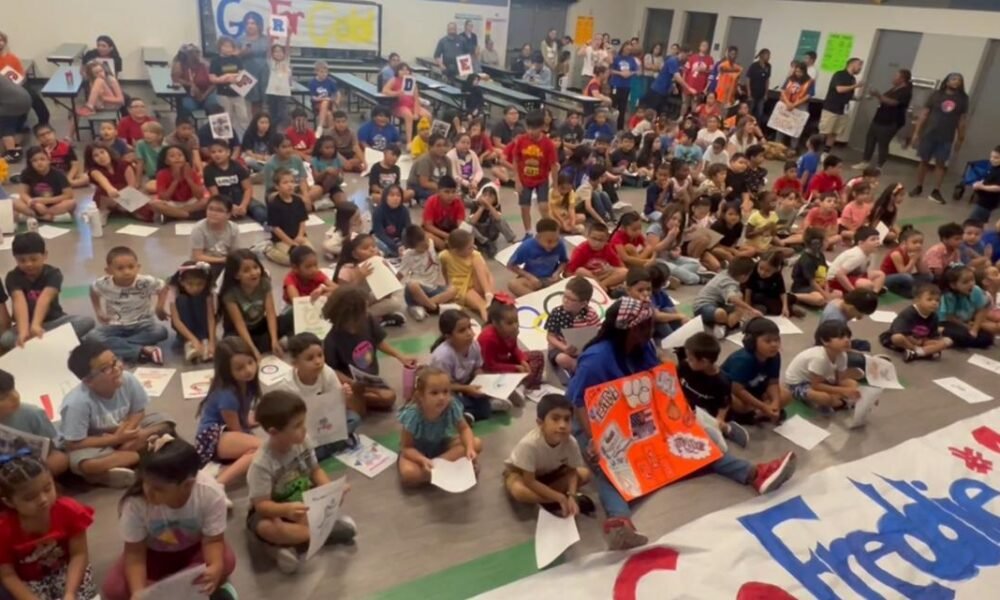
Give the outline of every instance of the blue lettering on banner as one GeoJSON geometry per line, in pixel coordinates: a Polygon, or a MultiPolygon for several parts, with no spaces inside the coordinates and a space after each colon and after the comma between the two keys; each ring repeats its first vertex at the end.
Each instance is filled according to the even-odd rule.
{"type": "Polygon", "coordinates": [[[284,18],[272,18],[271,23],[271,33],[285,33],[285,26],[286,22],[284,18]]]}
{"type": "Polygon", "coordinates": [[[241,14],[238,20],[227,20],[226,15],[227,8],[231,5],[237,5],[241,4],[241,0],[221,0],[216,11],[216,26],[220,35],[237,38],[244,34],[246,20],[248,15],[253,15],[258,24],[264,23],[263,15],[255,11],[248,10],[241,14]]]}
{"type": "Polygon", "coordinates": [[[860,568],[877,581],[899,593],[900,597],[928,600],[949,600],[955,597],[955,590],[936,581],[922,585],[906,575],[898,577],[879,564],[888,556],[895,555],[929,577],[946,582],[959,582],[976,577],[982,567],[1000,566],[1000,517],[984,507],[1000,493],[980,480],[959,479],[951,483],[948,498],[930,498],[924,482],[894,480],[879,476],[884,482],[913,502],[898,508],[879,493],[873,485],[849,480],[866,497],[884,511],[873,531],[853,530],[830,542],[828,547],[818,543],[810,552],[808,560],[800,560],[776,532],[778,527],[792,521],[821,521],[800,495],[757,513],[743,516],[738,519],[778,563],[816,597],[825,600],[839,598],[822,576],[837,576],[861,598],[882,599],[882,595],[866,584],[856,571],[860,568]],[[916,540],[934,556],[930,557],[911,544],[916,540]]]}

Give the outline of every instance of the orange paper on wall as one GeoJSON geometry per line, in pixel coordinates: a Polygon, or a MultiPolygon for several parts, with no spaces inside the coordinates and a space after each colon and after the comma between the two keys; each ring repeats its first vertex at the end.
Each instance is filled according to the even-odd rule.
{"type": "Polygon", "coordinates": [[[577,45],[585,45],[590,43],[594,35],[594,17],[590,16],[578,16],[577,19],[574,39],[577,45]]]}
{"type": "Polygon", "coordinates": [[[626,500],[638,498],[669,484],[719,459],[723,455],[698,423],[680,388],[675,364],[665,363],[654,369],[586,389],[585,398],[593,439],[600,456],[600,464],[605,473],[626,500]]]}

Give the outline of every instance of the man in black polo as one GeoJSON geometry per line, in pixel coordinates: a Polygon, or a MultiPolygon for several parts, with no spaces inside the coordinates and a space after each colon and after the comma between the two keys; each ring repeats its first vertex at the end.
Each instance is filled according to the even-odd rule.
{"type": "Polygon", "coordinates": [[[448,24],[447,35],[439,40],[434,53],[433,57],[439,66],[446,71],[449,76],[454,77],[458,75],[457,57],[466,54],[466,41],[464,37],[457,34],[457,25],[453,22],[448,24]]]}
{"type": "Polygon", "coordinates": [[[861,71],[864,62],[858,58],[851,58],[844,69],[835,73],[832,77],[824,102],[819,125],[819,133],[826,136],[825,146],[828,153],[838,139],[846,130],[848,119],[846,112],[847,105],[854,97],[856,90],[862,86],[863,82],[855,78],[861,71]]]}

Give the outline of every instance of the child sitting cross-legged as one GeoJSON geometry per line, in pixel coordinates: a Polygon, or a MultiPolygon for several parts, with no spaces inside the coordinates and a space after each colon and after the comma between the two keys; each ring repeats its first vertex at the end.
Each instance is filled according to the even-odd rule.
{"type": "Polygon", "coordinates": [[[915,288],[913,305],[902,310],[894,319],[888,330],[879,335],[879,341],[888,349],[903,353],[904,362],[910,362],[914,360],[939,358],[942,351],[953,346],[951,338],[941,335],[937,312],[941,302],[941,291],[936,284],[922,283],[915,288]]]}
{"type": "Polygon", "coordinates": [[[744,301],[740,286],[748,281],[755,266],[754,260],[747,257],[737,257],[730,262],[726,270],[715,275],[698,293],[693,303],[694,314],[702,317],[703,323],[707,326],[714,326],[714,334],[719,340],[725,337],[727,329],[735,327],[746,318],[762,316],[762,313],[744,301]]]}
{"type": "Polygon", "coordinates": [[[473,234],[457,228],[449,234],[447,240],[447,249],[440,253],[440,260],[447,284],[455,290],[455,301],[463,307],[476,311],[484,322],[488,319],[488,307],[494,295],[494,279],[479,251],[475,250],[473,234]]]}
{"type": "Polygon", "coordinates": [[[481,393],[480,387],[472,384],[473,379],[483,371],[483,359],[480,346],[471,327],[472,321],[465,313],[457,310],[447,310],[442,313],[439,320],[439,328],[441,335],[431,348],[431,365],[447,373],[451,381],[451,391],[461,402],[464,408],[464,416],[469,423],[490,418],[493,412],[508,412],[513,404],[507,399],[488,397],[481,393]]]}
{"type": "Polygon", "coordinates": [[[514,243],[516,237],[509,224],[503,218],[499,201],[499,189],[497,185],[491,182],[481,188],[474,202],[470,203],[469,207],[470,213],[466,222],[472,226],[472,232],[475,238],[477,247],[482,253],[492,258],[496,254],[499,237],[503,235],[508,244],[514,243]]]}
{"type": "Polygon", "coordinates": [[[838,254],[830,265],[827,276],[830,289],[839,290],[846,293],[857,288],[870,289],[878,294],[885,285],[886,277],[884,273],[873,266],[871,257],[880,246],[880,240],[878,232],[874,228],[863,226],[854,232],[854,238],[855,246],[838,254]]]}
{"type": "Polygon", "coordinates": [[[372,315],[378,317],[382,326],[402,326],[407,321],[403,312],[403,303],[398,292],[376,299],[372,292],[367,280],[374,272],[375,267],[374,262],[385,260],[379,257],[374,237],[369,234],[359,234],[345,244],[334,269],[333,280],[338,285],[356,285],[369,291],[369,309],[372,315]]]}
{"type": "Polygon", "coordinates": [[[505,463],[504,482],[507,491],[514,500],[520,503],[536,505],[562,517],[572,517],[578,514],[592,515],[596,508],[592,499],[578,491],[580,486],[587,484],[592,478],[592,474],[585,464],[577,441],[571,434],[573,418],[573,405],[561,394],[547,394],[540,399],[536,412],[538,427],[531,430],[516,444],[505,463]]]}
{"type": "Polygon", "coordinates": [[[815,338],[820,344],[806,349],[794,357],[786,369],[784,384],[790,392],[793,398],[818,408],[827,413],[853,405],[861,397],[856,379],[861,374],[853,372],[848,365],[848,355],[851,345],[851,331],[845,322],[832,320],[821,323],[815,332],[815,338]]]}
{"type": "MultiPolygon", "coordinates": [[[[281,571],[286,574],[294,574],[303,563],[304,555],[300,550],[308,547],[310,540],[309,518],[322,518],[322,515],[311,515],[302,500],[304,491],[330,483],[330,478],[319,464],[314,450],[306,435],[306,404],[298,394],[284,390],[275,390],[262,395],[256,409],[258,421],[268,437],[254,456],[247,477],[251,507],[247,517],[247,525],[254,537],[263,543],[281,571]]],[[[327,539],[326,543],[347,543],[354,539],[358,529],[352,518],[340,514],[327,539]]]]}
{"type": "Polygon", "coordinates": [[[401,483],[408,488],[430,483],[434,457],[453,462],[465,456],[478,468],[477,459],[482,447],[481,440],[474,436],[472,429],[463,416],[463,407],[460,401],[453,397],[450,378],[447,373],[435,367],[424,367],[417,372],[413,397],[399,412],[399,419],[402,425],[398,466],[401,483]]]}
{"type": "Polygon", "coordinates": [[[610,237],[610,233],[606,224],[592,221],[588,226],[586,243],[581,244],[574,249],[565,270],[567,275],[579,275],[597,280],[605,290],[609,290],[620,285],[624,282],[627,272],[621,259],[615,251],[608,243],[610,237]]]}
{"type": "Polygon", "coordinates": [[[956,347],[985,349],[993,345],[995,335],[1000,332],[1000,324],[988,319],[989,307],[989,300],[983,290],[976,284],[974,271],[970,268],[960,265],[948,267],[942,279],[943,293],[938,311],[938,317],[941,322],[942,333],[953,340],[956,347]]]}
{"type": "Polygon", "coordinates": [[[766,315],[773,315],[803,317],[805,312],[794,306],[797,300],[795,295],[786,292],[785,282],[783,273],[784,257],[782,253],[773,247],[762,255],[747,281],[743,286],[746,303],[752,306],[766,315]]]}
{"type": "Polygon", "coordinates": [[[593,285],[583,277],[575,276],[569,280],[563,293],[561,305],[553,309],[545,322],[548,346],[548,359],[551,364],[559,368],[558,375],[560,379],[566,381],[576,371],[577,359],[582,348],[577,348],[567,342],[563,334],[564,329],[597,325],[601,322],[595,310],[589,306],[593,293],[593,285]]]}
{"type": "Polygon", "coordinates": [[[176,342],[183,343],[184,359],[189,362],[210,361],[214,355],[216,335],[216,299],[212,287],[211,269],[207,262],[185,261],[169,281],[171,304],[169,312],[172,326],[176,334],[176,342]]]}
{"type": "Polygon", "coordinates": [[[15,379],[13,375],[4,370],[0,370],[0,425],[35,436],[50,439],[48,455],[43,461],[53,477],[57,477],[67,471],[69,467],[69,460],[67,454],[59,448],[59,436],[53,424],[41,407],[31,404],[24,404],[15,386],[15,379]]]}
{"type": "Polygon", "coordinates": [[[744,327],[743,347],[728,357],[722,365],[722,370],[732,383],[732,419],[742,423],[751,424],[759,420],[778,423],[784,418],[784,408],[793,401],[791,394],[779,384],[781,369],[781,342],[779,328],[774,322],[762,317],[749,320],[744,327]]]}
{"type": "Polygon", "coordinates": [[[830,290],[827,279],[828,267],[824,251],[826,235],[822,229],[810,227],[805,230],[803,237],[804,248],[792,270],[792,292],[798,303],[818,308],[825,307],[828,302],[842,296],[842,292],[838,290],[830,290]]]}
{"type": "Polygon", "coordinates": [[[424,230],[418,225],[409,225],[403,232],[402,239],[404,248],[401,253],[401,260],[398,275],[404,285],[404,298],[411,316],[418,321],[422,321],[429,314],[439,314],[441,305],[454,299],[457,293],[454,287],[446,284],[440,260],[434,247],[424,230]]]}
{"type": "Polygon", "coordinates": [[[517,276],[509,284],[510,292],[519,297],[550,286],[559,280],[568,262],[568,257],[565,246],[560,236],[558,223],[552,218],[541,218],[536,225],[536,235],[529,237],[523,241],[514,253],[508,263],[507,268],[517,276]]]}

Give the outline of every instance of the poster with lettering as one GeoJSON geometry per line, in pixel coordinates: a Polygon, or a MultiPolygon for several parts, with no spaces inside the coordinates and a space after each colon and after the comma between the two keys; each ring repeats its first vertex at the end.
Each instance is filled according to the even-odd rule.
{"type": "Polygon", "coordinates": [[[684,396],[677,379],[676,365],[665,363],[654,369],[586,389],[585,399],[592,434],[604,472],[627,501],[647,494],[710,464],[723,455],[698,423],[684,396]]]}
{"type": "MultiPolygon", "coordinates": [[[[642,600],[766,598],[770,599],[949,598],[980,600],[996,598],[1000,576],[1000,409],[994,409],[849,463],[836,465],[797,479],[774,494],[742,501],[687,523],[632,553],[594,553],[476,597],[485,600],[529,597],[533,600],[581,600],[619,598],[642,600]]],[[[845,433],[844,444],[853,443],[858,433],[845,433]]]]}
{"type": "Polygon", "coordinates": [[[795,138],[800,136],[809,118],[809,112],[805,110],[789,110],[783,102],[779,101],[775,105],[768,123],[768,127],[775,130],[795,138]]]}
{"type": "Polygon", "coordinates": [[[835,33],[828,36],[820,67],[823,72],[836,72],[844,69],[851,56],[853,50],[854,40],[854,35],[850,34],[845,34],[835,33]]]}

